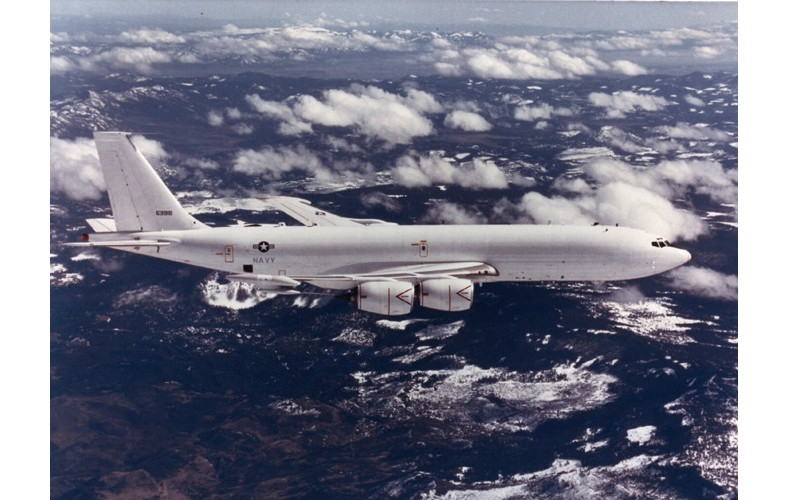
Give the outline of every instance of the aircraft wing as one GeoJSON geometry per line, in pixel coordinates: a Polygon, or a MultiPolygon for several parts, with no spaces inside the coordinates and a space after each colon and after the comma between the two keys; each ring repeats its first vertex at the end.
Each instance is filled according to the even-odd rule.
{"type": "Polygon", "coordinates": [[[396,225],[396,224],[376,219],[358,219],[342,217],[324,210],[313,207],[309,201],[300,198],[281,196],[272,196],[260,198],[274,208],[285,213],[299,222],[307,226],[332,226],[336,227],[345,226],[362,226],[378,224],[389,225],[396,225]]]}
{"type": "Polygon", "coordinates": [[[446,263],[436,263],[395,266],[359,272],[340,273],[327,275],[309,276],[298,276],[299,280],[311,283],[320,287],[336,289],[353,287],[360,283],[372,281],[381,281],[394,280],[415,282],[427,279],[442,278],[466,278],[470,279],[481,276],[496,276],[500,273],[491,265],[480,262],[448,262],[446,263]]]}

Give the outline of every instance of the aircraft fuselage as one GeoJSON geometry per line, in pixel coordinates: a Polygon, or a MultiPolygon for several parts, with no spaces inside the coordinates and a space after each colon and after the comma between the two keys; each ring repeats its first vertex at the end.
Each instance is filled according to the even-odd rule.
{"type": "MultiPolygon", "coordinates": [[[[653,245],[657,237],[641,230],[610,226],[510,225],[441,225],[330,227],[275,226],[267,225],[254,227],[229,227],[192,230],[130,233],[127,238],[171,240],[177,244],[159,247],[124,247],[119,249],[230,273],[250,273],[289,277],[327,288],[343,289],[354,286],[352,281],[324,280],[319,277],[338,275],[360,275],[392,267],[457,262],[481,262],[493,267],[495,271],[470,278],[476,282],[517,281],[601,281],[634,279],[661,273],[689,261],[689,252],[674,247],[653,245]]],[[[102,235],[96,234],[94,240],[100,240],[102,235]]]]}

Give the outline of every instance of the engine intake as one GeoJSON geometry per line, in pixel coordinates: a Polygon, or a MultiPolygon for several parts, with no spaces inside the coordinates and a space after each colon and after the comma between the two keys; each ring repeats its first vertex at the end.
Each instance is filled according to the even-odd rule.
{"type": "Polygon", "coordinates": [[[439,279],[431,279],[421,282],[419,299],[422,306],[433,309],[444,311],[462,311],[467,310],[471,307],[473,299],[474,287],[473,283],[469,280],[456,278],[441,278],[439,279]]]}
{"type": "Polygon", "coordinates": [[[391,316],[408,314],[412,311],[414,299],[414,287],[411,283],[397,281],[362,282],[357,289],[356,301],[359,310],[385,315],[391,316]]]}

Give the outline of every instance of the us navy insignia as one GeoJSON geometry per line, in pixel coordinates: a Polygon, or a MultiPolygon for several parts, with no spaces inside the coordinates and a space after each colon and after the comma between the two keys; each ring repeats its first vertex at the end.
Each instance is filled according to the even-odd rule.
{"type": "Polygon", "coordinates": [[[275,244],[271,244],[266,241],[262,241],[256,245],[256,247],[260,252],[265,253],[275,248],[275,244]]]}

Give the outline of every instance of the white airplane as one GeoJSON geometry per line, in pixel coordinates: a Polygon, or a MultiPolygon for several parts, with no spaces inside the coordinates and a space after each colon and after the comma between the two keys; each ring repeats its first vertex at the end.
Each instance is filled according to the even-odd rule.
{"type": "Polygon", "coordinates": [[[399,225],[381,220],[345,218],[314,207],[307,200],[278,196],[264,198],[271,205],[304,225],[254,224],[248,227],[210,227],[195,219],[182,207],[125,132],[96,132],[94,136],[114,218],[86,220],[95,233],[83,235],[83,241],[67,244],[79,247],[107,247],[224,272],[229,280],[251,283],[257,288],[279,294],[298,294],[304,283],[325,289],[351,291],[358,309],[384,315],[410,314],[417,298],[422,307],[444,311],[463,311],[472,305],[475,283],[546,281],[607,281],[635,279],[668,271],[691,260],[689,252],[671,246],[667,240],[637,229],[616,226],[522,225],[399,225]]]}

